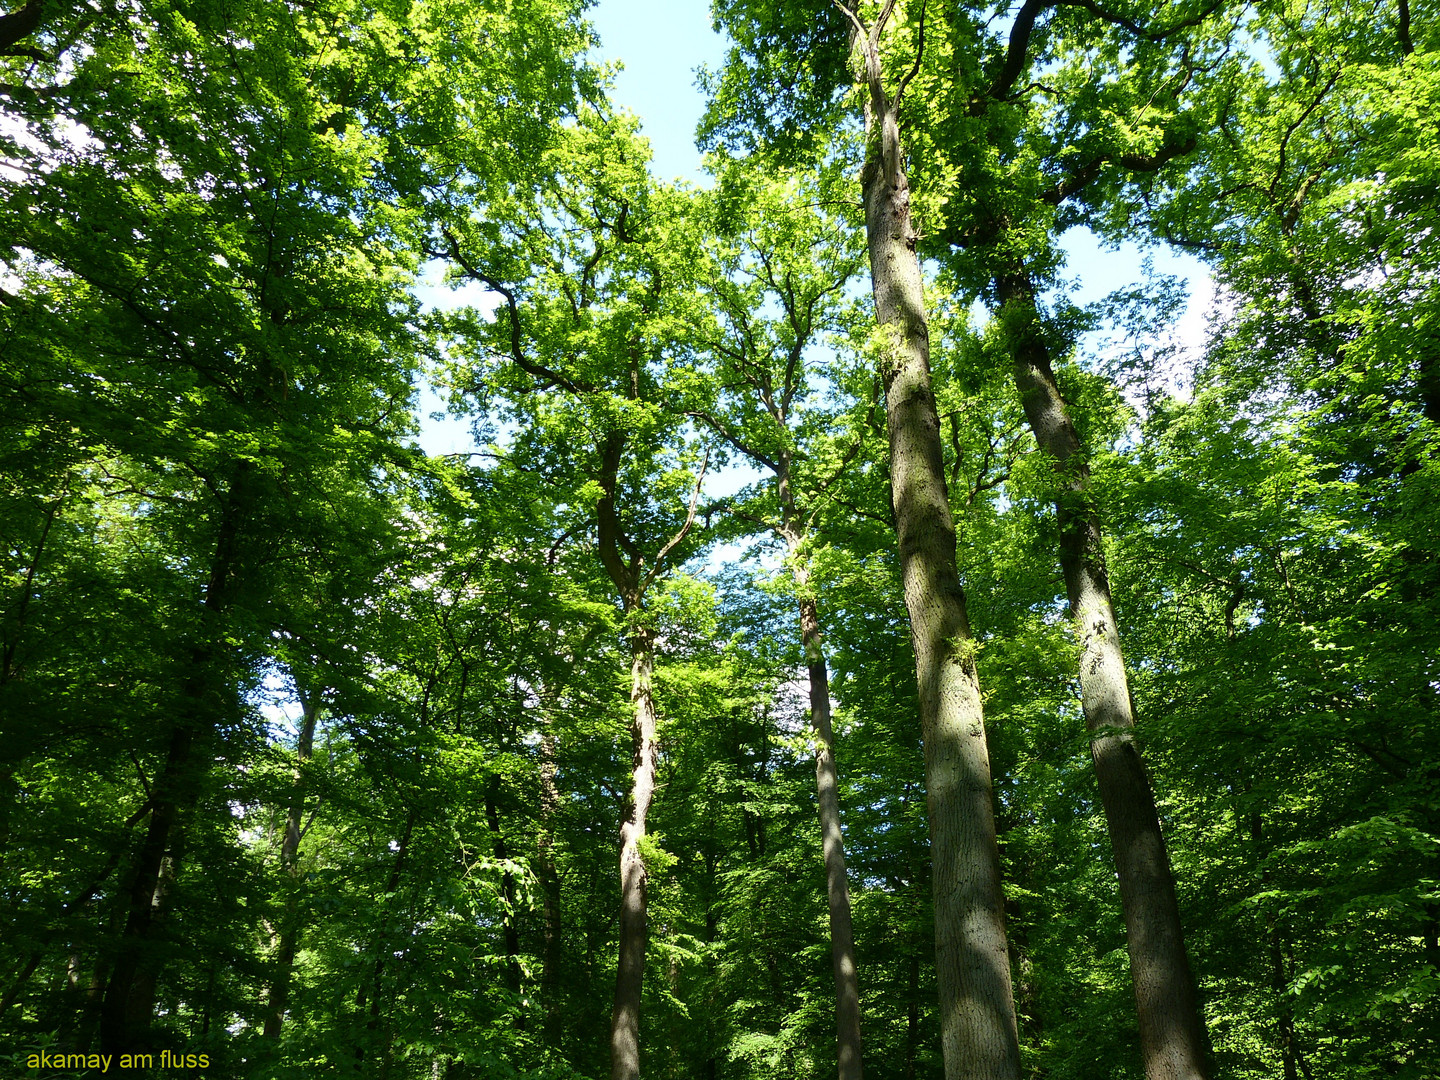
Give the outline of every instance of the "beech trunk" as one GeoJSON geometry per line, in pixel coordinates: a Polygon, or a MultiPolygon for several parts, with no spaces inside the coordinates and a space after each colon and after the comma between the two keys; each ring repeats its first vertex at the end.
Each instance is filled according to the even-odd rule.
{"type": "Polygon", "coordinates": [[[1172,872],[1149,777],[1134,736],[1135,719],[1104,560],[1100,522],[1090,502],[1088,465],[1079,437],[1055,380],[1048,348],[1038,325],[1031,279],[1023,269],[997,277],[1000,313],[1012,341],[1014,381],[1039,448],[1053,457],[1062,479],[1056,505],[1061,561],[1074,629],[1079,640],[1081,697],[1100,794],[1116,862],[1139,1025],[1142,1060],[1147,1080],[1204,1080],[1208,1075],[1205,1030],[1185,946],[1172,872]]]}
{"type": "Polygon", "coordinates": [[[866,228],[877,322],[890,335],[882,364],[898,547],[917,671],[934,876],[937,967],[945,1080],[1017,1080],[1020,1070],[1017,1026],[1009,967],[987,745],[970,628],[956,562],[956,534],[945,481],[940,423],[930,382],[928,319],[896,112],[881,85],[878,52],[869,53],[870,129],[863,177],[866,228]]]}

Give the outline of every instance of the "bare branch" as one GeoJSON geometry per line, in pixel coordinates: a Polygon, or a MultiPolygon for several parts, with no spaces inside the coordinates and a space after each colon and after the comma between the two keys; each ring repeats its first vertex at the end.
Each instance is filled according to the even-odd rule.
{"type": "Polygon", "coordinates": [[[778,474],[780,470],[778,464],[769,457],[752,448],[730,432],[721,421],[704,411],[688,411],[685,415],[703,422],[725,441],[745,455],[763,464],[773,472],[778,474]]]}
{"type": "Polygon", "coordinates": [[[695,519],[701,487],[708,468],[709,454],[708,449],[704,456],[701,468],[696,478],[695,486],[689,501],[686,519],[683,525],[658,553],[652,568],[642,584],[641,591],[648,587],[661,569],[666,558],[689,532],[695,519]]]}

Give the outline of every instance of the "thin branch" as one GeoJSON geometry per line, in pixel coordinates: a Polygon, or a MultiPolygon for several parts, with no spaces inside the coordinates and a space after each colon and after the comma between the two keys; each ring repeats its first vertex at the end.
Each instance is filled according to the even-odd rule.
{"type": "Polygon", "coordinates": [[[911,69],[902,79],[894,96],[894,107],[898,110],[905,91],[912,80],[919,72],[922,60],[925,42],[925,18],[928,4],[923,0],[919,19],[918,34],[914,64],[911,69]]]}
{"type": "Polygon", "coordinates": [[[763,464],[776,474],[780,471],[778,464],[769,457],[752,448],[730,432],[721,421],[704,411],[687,411],[685,415],[704,422],[725,441],[745,455],[763,464]]]}
{"type": "Polygon", "coordinates": [[[1121,27],[1137,37],[1153,42],[1160,42],[1182,30],[1193,28],[1224,7],[1226,0],[1218,0],[1189,18],[1158,30],[1147,29],[1127,17],[1102,7],[1096,0],[1056,0],[1057,6],[1079,6],[1089,11],[1101,20],[1121,27]]]}
{"type": "Polygon", "coordinates": [[[850,22],[856,34],[859,39],[868,41],[868,34],[855,12],[840,0],[832,0],[833,5],[840,10],[850,22]]]}
{"type": "Polygon", "coordinates": [[[503,298],[507,305],[510,333],[510,359],[521,369],[552,386],[559,386],[572,393],[581,393],[593,389],[587,385],[570,378],[526,357],[523,348],[523,338],[517,301],[514,292],[465,258],[460,250],[459,242],[447,228],[443,233],[450,246],[449,251],[443,254],[454,260],[470,277],[484,284],[503,298]]]}
{"type": "Polygon", "coordinates": [[[667,556],[686,536],[694,522],[701,488],[707,471],[710,453],[707,449],[689,502],[686,519],[681,528],[659,552],[650,572],[645,578],[641,588],[642,594],[661,569],[667,556]]]}

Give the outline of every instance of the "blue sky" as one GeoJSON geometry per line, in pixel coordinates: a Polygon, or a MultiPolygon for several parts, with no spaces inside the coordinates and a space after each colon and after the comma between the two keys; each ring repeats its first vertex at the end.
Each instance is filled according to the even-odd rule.
{"type": "Polygon", "coordinates": [[[675,0],[661,4],[639,0],[600,0],[588,14],[600,38],[599,58],[622,61],[624,69],[617,75],[613,99],[642,118],[642,131],[650,140],[654,157],[652,172],[661,179],[683,178],[699,183],[703,178],[700,155],[693,143],[694,130],[704,109],[704,101],[695,84],[697,68],[703,64],[718,69],[724,58],[725,39],[712,30],[707,0],[675,0]]]}

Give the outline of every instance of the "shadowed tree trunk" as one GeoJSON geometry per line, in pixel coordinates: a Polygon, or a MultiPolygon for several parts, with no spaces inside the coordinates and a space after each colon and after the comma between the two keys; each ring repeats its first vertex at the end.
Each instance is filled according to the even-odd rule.
{"type": "Polygon", "coordinates": [[[1088,463],[1076,429],[1055,380],[1048,347],[1038,321],[1031,279],[1022,267],[997,277],[1000,317],[1011,342],[1014,380],[1030,426],[1042,451],[1054,458],[1062,481],[1055,505],[1060,537],[1060,559],[1075,631],[1080,644],[1080,679],[1082,707],[1091,737],[1092,757],[1116,862],[1139,1025],[1141,1052],[1147,1080],[1203,1080],[1207,1075],[1205,1030],[1184,941],[1170,863],[1149,778],[1134,737],[1134,714],[1105,564],[1099,519],[1090,502],[1088,463]]]}
{"type": "MultiPolygon", "coordinates": [[[[380,1068],[382,1073],[388,1069],[389,1035],[383,1042],[377,1037],[381,1026],[382,999],[381,994],[386,958],[391,948],[387,917],[386,928],[382,928],[375,941],[375,955],[369,980],[362,983],[356,997],[356,1014],[366,1016],[363,1038],[356,1043],[355,1054],[357,1063],[364,1063],[367,1049],[379,1050],[380,1068]]],[[[401,882],[408,858],[418,812],[413,809],[408,812],[402,835],[396,843],[395,857],[384,887],[383,902],[388,907],[401,882]]]]}
{"type": "Polygon", "coordinates": [[[930,381],[928,319],[899,131],[898,98],[886,92],[879,50],[884,15],[868,31],[855,20],[854,41],[860,46],[868,90],[866,158],[862,174],[866,228],[877,322],[888,337],[880,368],[885,390],[892,486],[900,563],[916,661],[932,854],[940,1021],[946,1080],[1017,1080],[1020,1068],[1017,1026],[1009,968],[988,753],[972,638],[956,561],[956,535],[944,474],[940,424],[930,381]]]}
{"type": "Polygon", "coordinates": [[[555,820],[559,806],[559,795],[556,785],[555,738],[548,716],[544,722],[540,746],[541,813],[537,853],[537,876],[541,884],[543,907],[543,931],[541,987],[545,1010],[542,1033],[545,1046],[558,1050],[562,1045],[563,1020],[559,1000],[562,922],[560,880],[554,860],[554,838],[555,820]]]}
{"type": "Polygon", "coordinates": [[[133,858],[126,890],[128,909],[101,1007],[100,1032],[103,1053],[117,1054],[145,1045],[152,1016],[160,961],[156,947],[168,907],[170,887],[179,868],[186,818],[198,799],[205,768],[205,755],[196,752],[213,730],[217,711],[221,708],[225,679],[222,667],[226,648],[223,624],[234,600],[240,540],[248,500],[250,466],[243,462],[236,466],[221,510],[216,543],[203,600],[202,642],[191,651],[178,715],[170,735],[164,764],[151,789],[149,826],[133,858]]]}
{"type": "Polygon", "coordinates": [[[306,693],[297,682],[296,688],[302,707],[302,720],[297,739],[296,768],[281,850],[281,867],[284,877],[285,900],[275,944],[271,982],[267,996],[263,1033],[266,1039],[279,1040],[287,1006],[294,961],[300,930],[299,897],[297,891],[300,876],[298,857],[302,833],[306,793],[305,765],[312,758],[313,744],[321,697],[319,692],[306,693]]]}

